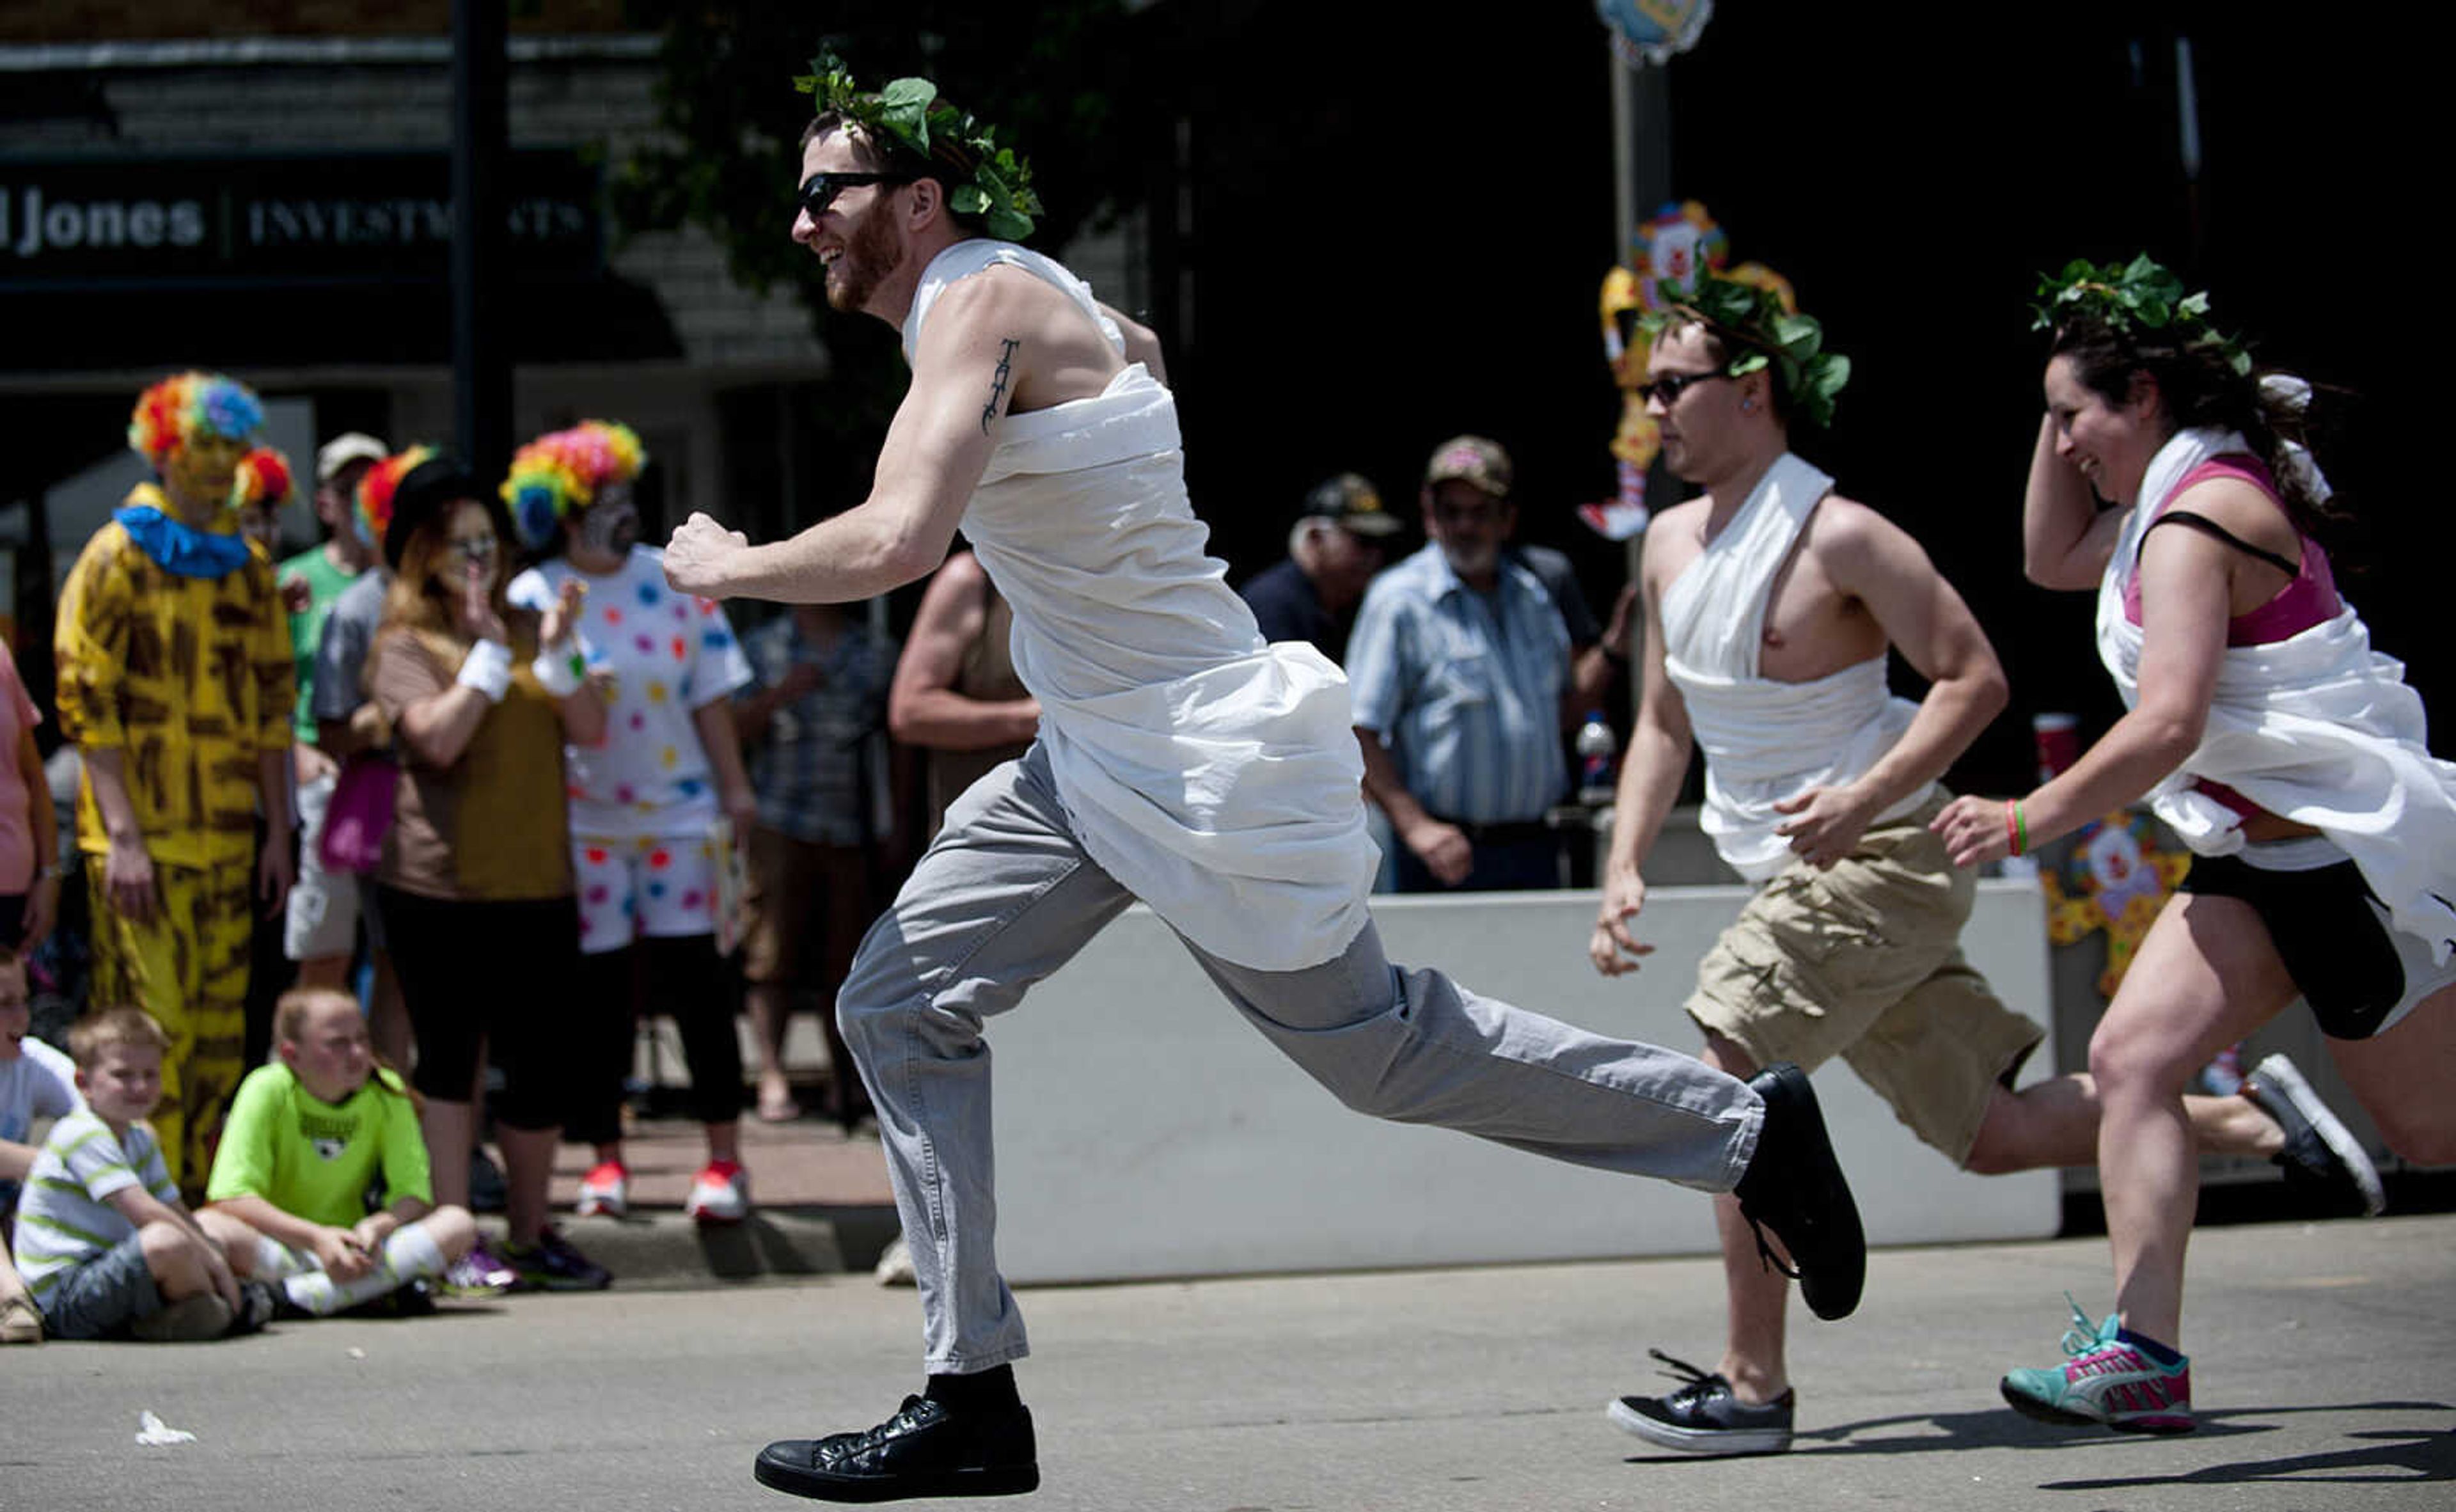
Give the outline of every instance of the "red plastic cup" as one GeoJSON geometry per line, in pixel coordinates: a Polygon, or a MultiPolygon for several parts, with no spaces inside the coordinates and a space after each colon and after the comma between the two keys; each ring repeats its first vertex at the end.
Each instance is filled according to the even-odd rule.
{"type": "Polygon", "coordinates": [[[2077,761],[2080,751],[2077,716],[2067,713],[2041,713],[2032,720],[2039,782],[2047,782],[2067,769],[2077,761]]]}

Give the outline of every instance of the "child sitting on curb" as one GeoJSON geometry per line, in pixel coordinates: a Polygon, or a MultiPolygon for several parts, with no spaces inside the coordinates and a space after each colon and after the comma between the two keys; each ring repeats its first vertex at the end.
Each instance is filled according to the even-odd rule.
{"type": "Polygon", "coordinates": [[[271,1288],[235,1274],[229,1252],[236,1246],[245,1271],[256,1239],[251,1230],[216,1214],[194,1215],[182,1203],[147,1118],[161,1097],[162,1058],[170,1041],[162,1027],[141,1009],[113,1006],[89,1014],[72,1027],[69,1037],[76,1085],[88,1107],[56,1121],[33,1163],[21,1199],[13,1247],[15,1263],[52,1337],[69,1340],[126,1337],[154,1340],[192,1340],[260,1329],[276,1308],[271,1288]]]}
{"type": "Polygon", "coordinates": [[[428,1161],[414,1093],[373,1052],[368,1026],[353,997],[330,988],[305,988],[282,994],[273,1020],[277,1059],[252,1072],[241,1084],[210,1175],[207,1212],[244,1223],[254,1233],[254,1274],[278,1282],[291,1308],[323,1317],[381,1298],[418,1281],[435,1281],[478,1241],[475,1221],[463,1208],[433,1205],[428,1161]],[[383,1206],[368,1212],[368,1194],[379,1187],[383,1206]]]}
{"type": "Polygon", "coordinates": [[[74,1088],[74,1066],[64,1053],[30,1036],[31,1018],[28,978],[23,959],[6,946],[0,946],[0,1343],[39,1343],[43,1338],[41,1315],[6,1254],[9,1229],[20,1187],[39,1152],[30,1140],[34,1118],[56,1119],[84,1109],[84,1104],[74,1088]]]}

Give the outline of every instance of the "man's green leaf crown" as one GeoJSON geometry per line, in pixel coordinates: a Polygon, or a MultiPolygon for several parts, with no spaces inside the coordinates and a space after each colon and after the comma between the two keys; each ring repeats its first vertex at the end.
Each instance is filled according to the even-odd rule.
{"type": "Polygon", "coordinates": [[[2184,346],[2213,345],[2237,374],[2249,375],[2253,360],[2241,342],[2216,330],[2207,319],[2209,297],[2205,292],[2185,294],[2181,278],[2142,253],[2127,264],[2094,264],[2083,258],[2070,261],[2059,276],[2041,276],[2036,292],[2044,302],[2034,304],[2034,329],[2052,330],[2079,316],[2088,316],[2129,337],[2145,330],[2173,330],[2184,346]]]}
{"type": "Polygon", "coordinates": [[[1848,357],[1822,349],[1822,324],[1811,317],[1788,310],[1775,291],[1702,271],[1693,289],[1675,302],[1646,317],[1641,323],[1652,339],[1674,326],[1701,322],[1721,337],[1730,356],[1724,372],[1735,378],[1771,366],[1791,410],[1823,428],[1830,428],[1836,398],[1849,380],[1851,366],[1848,357]]]}
{"type": "Polygon", "coordinates": [[[938,98],[936,85],[919,76],[894,79],[875,92],[859,90],[842,57],[825,51],[810,61],[810,73],[794,78],[796,91],[813,95],[818,112],[838,113],[874,138],[890,138],[911,155],[937,167],[971,172],[970,180],[949,183],[949,206],[959,215],[980,217],[990,235],[1013,241],[1028,237],[1044,207],[1032,187],[1030,162],[996,141],[997,128],[938,98]]]}

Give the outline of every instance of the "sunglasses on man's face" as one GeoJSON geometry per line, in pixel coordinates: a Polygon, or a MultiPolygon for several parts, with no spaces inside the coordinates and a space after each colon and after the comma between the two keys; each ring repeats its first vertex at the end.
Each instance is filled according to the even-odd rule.
{"type": "Polygon", "coordinates": [[[1642,401],[1659,400],[1668,410],[1688,388],[1703,382],[1730,376],[1719,371],[1665,374],[1637,387],[1634,391],[1642,401]]]}
{"type": "Polygon", "coordinates": [[[814,220],[824,215],[840,194],[849,188],[881,184],[903,184],[914,181],[913,175],[907,174],[873,172],[821,172],[812,174],[802,183],[799,193],[799,208],[814,220]]]}

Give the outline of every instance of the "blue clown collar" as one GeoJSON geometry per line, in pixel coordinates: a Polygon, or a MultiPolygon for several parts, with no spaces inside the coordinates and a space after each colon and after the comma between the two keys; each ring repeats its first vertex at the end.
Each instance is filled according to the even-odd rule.
{"type": "Polygon", "coordinates": [[[217,580],[245,565],[251,554],[246,538],[235,533],[203,531],[176,520],[162,506],[168,501],[155,484],[140,484],[113,517],[145,555],[162,569],[178,576],[217,580]]]}

